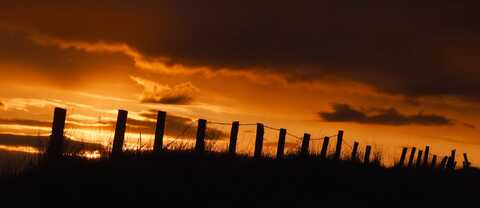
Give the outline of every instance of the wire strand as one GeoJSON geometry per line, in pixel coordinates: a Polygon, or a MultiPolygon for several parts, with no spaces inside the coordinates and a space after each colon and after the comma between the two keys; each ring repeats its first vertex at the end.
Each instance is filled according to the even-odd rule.
{"type": "MultiPolygon", "coordinates": [[[[167,148],[169,147],[179,139],[183,137],[188,130],[191,129],[193,125],[187,125],[180,135],[178,135],[170,142],[166,145],[166,149],[167,148]]],[[[195,122],[196,121],[192,121],[191,124],[194,124],[195,122]]]]}
{"type": "Polygon", "coordinates": [[[272,127],[265,125],[264,126],[265,128],[277,131],[281,131],[280,130],[279,128],[272,127]]]}
{"type": "Polygon", "coordinates": [[[233,125],[230,123],[222,122],[208,121],[207,124],[211,124],[222,125],[233,125]]]}
{"type": "Polygon", "coordinates": [[[243,126],[254,126],[258,125],[255,123],[256,124],[252,123],[248,123],[244,124],[241,123],[238,125],[243,126]]]}

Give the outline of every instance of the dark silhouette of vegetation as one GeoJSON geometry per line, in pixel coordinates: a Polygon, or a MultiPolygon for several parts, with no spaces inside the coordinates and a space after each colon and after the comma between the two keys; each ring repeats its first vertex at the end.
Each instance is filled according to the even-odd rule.
{"type": "MultiPolygon", "coordinates": [[[[408,163],[404,165],[407,149],[403,149],[401,158],[394,167],[382,167],[382,154],[377,150],[372,150],[372,145],[366,145],[365,151],[358,149],[359,143],[355,141],[351,154],[342,154],[342,144],[349,146],[343,139],[343,130],[332,136],[323,138],[322,150],[318,153],[309,152],[310,134],[306,134],[301,138],[293,135],[302,142],[299,150],[284,154],[285,136],[289,133],[284,129],[279,129],[261,124],[244,124],[257,126],[253,157],[236,153],[231,143],[223,152],[216,152],[208,142],[210,133],[206,128],[207,120],[199,119],[194,148],[182,143],[168,143],[164,147],[162,135],[164,126],[163,119],[159,119],[156,137],[157,148],[152,151],[136,150],[125,150],[123,138],[127,121],[127,111],[120,111],[112,149],[102,149],[102,157],[95,159],[88,159],[81,155],[81,151],[68,151],[69,143],[63,135],[65,111],[56,109],[52,134],[50,142],[46,151],[22,172],[12,171],[0,177],[0,196],[21,206],[37,206],[48,207],[58,205],[93,206],[120,206],[129,205],[137,207],[142,205],[161,206],[234,207],[293,207],[328,206],[343,207],[347,206],[362,207],[382,206],[393,207],[430,206],[474,202],[478,191],[480,171],[471,167],[466,154],[464,154],[464,168],[455,170],[456,165],[455,156],[456,150],[452,150],[451,155],[443,158],[439,166],[435,165],[436,155],[432,156],[432,163],[428,160],[429,145],[425,149],[425,155],[421,149],[415,160],[416,147],[412,148],[408,163]],[[268,157],[262,152],[265,128],[280,132],[276,158],[268,157]],[[328,151],[329,139],[334,136],[338,138],[333,152],[328,151]]],[[[235,126],[243,125],[233,122],[230,141],[235,141],[238,133],[235,126]]],[[[159,117],[166,118],[165,113],[160,112],[159,117]]]]}
{"type": "Polygon", "coordinates": [[[103,157],[99,159],[91,160],[75,156],[66,156],[53,160],[42,159],[35,165],[18,174],[0,178],[1,196],[9,200],[14,200],[20,205],[45,206],[64,204],[72,204],[76,206],[121,205],[131,204],[137,206],[150,204],[159,206],[171,204],[182,207],[193,203],[198,207],[307,207],[312,204],[318,206],[331,204],[343,207],[349,205],[357,207],[369,207],[373,206],[404,207],[414,204],[434,205],[446,202],[457,203],[474,201],[479,192],[477,188],[480,184],[480,172],[473,168],[449,173],[437,170],[421,168],[415,169],[386,168],[373,161],[366,165],[356,160],[335,160],[331,155],[324,160],[317,156],[307,156],[287,155],[281,160],[263,157],[255,159],[244,155],[234,156],[227,153],[219,153],[207,152],[200,154],[190,150],[166,150],[159,154],[137,151],[128,151],[116,158],[103,157]]]}

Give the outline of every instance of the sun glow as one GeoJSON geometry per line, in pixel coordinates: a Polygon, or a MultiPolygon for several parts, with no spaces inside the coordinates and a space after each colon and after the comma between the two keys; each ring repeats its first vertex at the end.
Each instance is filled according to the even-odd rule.
{"type": "Polygon", "coordinates": [[[94,151],[85,151],[81,153],[80,154],[79,156],[89,159],[97,159],[101,157],[102,156],[100,152],[101,151],[96,150],[94,151]]]}
{"type": "Polygon", "coordinates": [[[38,154],[41,152],[38,149],[30,146],[16,146],[0,145],[0,150],[3,150],[13,152],[18,152],[34,154],[38,154]]]}

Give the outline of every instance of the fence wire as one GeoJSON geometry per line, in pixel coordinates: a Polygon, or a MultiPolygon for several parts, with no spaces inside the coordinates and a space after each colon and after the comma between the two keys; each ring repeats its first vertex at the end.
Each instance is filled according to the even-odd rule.
{"type": "MultiPolygon", "coordinates": [[[[303,141],[304,136],[298,136],[298,134],[293,133],[287,130],[286,137],[286,142],[290,141],[290,143],[295,143],[295,146],[299,147],[303,141]]],[[[230,126],[233,124],[228,122],[214,121],[208,121],[207,124],[219,125],[224,127],[221,129],[216,129],[222,131],[226,134],[230,133],[228,129],[227,130],[225,126],[230,126]]],[[[317,141],[323,141],[326,137],[331,138],[338,137],[338,134],[334,134],[332,135],[325,135],[320,137],[310,138],[310,141],[314,142],[310,148],[313,149],[315,148],[314,145],[320,145],[317,141]]],[[[274,131],[277,138],[278,138],[281,128],[279,128],[267,125],[263,125],[264,129],[274,131]]],[[[251,140],[255,138],[254,131],[255,130],[249,131],[248,130],[248,134],[254,134],[246,137],[240,137],[239,135],[239,140],[251,140]]],[[[348,140],[344,138],[342,142],[349,150],[353,150],[352,144],[348,140]]],[[[270,141],[267,146],[275,140],[271,137],[275,135],[268,135],[264,135],[264,141],[270,141]]],[[[239,123],[239,126],[257,126],[259,123],[239,123]]],[[[206,134],[207,141],[211,139],[209,134],[206,134]]],[[[254,145],[254,142],[248,144],[248,147],[254,145]]],[[[333,148],[333,145],[329,145],[329,149],[333,148]]],[[[173,142],[181,137],[181,135],[175,139],[173,142]]],[[[333,150],[328,150],[331,151],[333,150]]]]}

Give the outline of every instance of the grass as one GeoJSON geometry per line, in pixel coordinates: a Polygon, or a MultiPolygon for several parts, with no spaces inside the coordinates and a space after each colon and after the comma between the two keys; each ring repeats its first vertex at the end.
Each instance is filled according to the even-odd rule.
{"type": "Polygon", "coordinates": [[[171,204],[182,207],[192,204],[201,207],[305,207],[313,205],[335,204],[340,207],[352,205],[356,207],[386,206],[391,207],[404,207],[413,203],[433,205],[448,202],[457,203],[475,199],[479,192],[477,188],[480,184],[478,171],[473,169],[451,173],[422,169],[409,170],[382,167],[378,156],[368,166],[360,162],[347,160],[337,161],[330,159],[322,160],[315,156],[303,157],[289,154],[282,161],[269,158],[253,159],[245,155],[231,156],[225,153],[208,152],[199,155],[179,145],[179,149],[167,150],[159,154],[137,151],[128,151],[118,159],[105,156],[99,159],[91,160],[72,155],[64,157],[54,161],[43,159],[37,164],[20,173],[0,178],[0,194],[22,206],[48,206],[56,204],[66,204],[78,206],[108,206],[129,204],[139,207],[153,203],[163,207],[171,204]]]}

